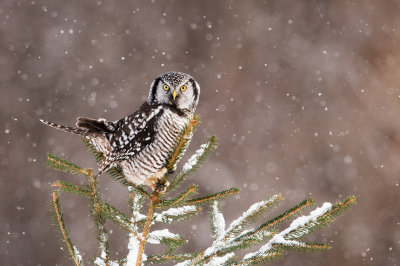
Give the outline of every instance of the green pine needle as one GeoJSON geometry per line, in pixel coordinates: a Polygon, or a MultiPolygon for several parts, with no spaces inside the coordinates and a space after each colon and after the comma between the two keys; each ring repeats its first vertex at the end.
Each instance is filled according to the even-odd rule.
{"type": "Polygon", "coordinates": [[[89,171],[85,169],[84,169],[77,165],[70,162],[63,158],[57,156],[50,153],[47,153],[47,160],[46,162],[47,166],[56,170],[67,172],[69,172],[73,174],[80,174],[85,176],[89,176],[89,171]]]}
{"type": "Polygon", "coordinates": [[[200,154],[198,155],[196,154],[192,156],[189,160],[193,158],[194,159],[196,160],[196,163],[192,165],[193,166],[188,169],[182,169],[171,181],[169,186],[166,191],[171,191],[177,188],[182,183],[183,183],[190,174],[196,171],[207,158],[214,149],[216,148],[217,144],[217,140],[216,136],[212,136],[207,139],[207,141],[202,145],[202,149],[200,154]]]}
{"type": "Polygon", "coordinates": [[[139,212],[143,206],[146,195],[142,194],[139,190],[138,192],[136,185],[135,187],[128,187],[129,195],[129,206],[131,213],[135,212],[139,212]]]}
{"type": "Polygon", "coordinates": [[[275,259],[276,259],[282,256],[282,253],[278,251],[271,251],[271,252],[264,254],[260,256],[256,256],[246,259],[240,261],[232,264],[232,265],[239,266],[237,265],[244,266],[262,263],[268,263],[275,259]]]}
{"type": "Polygon", "coordinates": [[[174,171],[175,166],[177,162],[183,155],[183,154],[186,150],[188,144],[197,127],[197,126],[200,121],[200,116],[196,114],[195,114],[191,120],[188,123],[181,131],[179,138],[178,136],[178,141],[173,150],[168,160],[167,159],[167,164],[166,166],[169,172],[170,171],[174,171]]]}
{"type": "Polygon", "coordinates": [[[220,199],[229,196],[231,196],[239,192],[239,189],[237,188],[233,188],[226,190],[210,195],[185,201],[184,201],[180,204],[185,205],[189,205],[193,204],[197,205],[209,202],[210,201],[220,199]]]}
{"type": "Polygon", "coordinates": [[[96,163],[100,163],[103,159],[104,158],[103,153],[100,152],[95,149],[95,148],[88,139],[84,138],[83,141],[88,150],[93,156],[96,162],[96,163]]]}
{"type": "Polygon", "coordinates": [[[262,202],[257,203],[252,205],[244,214],[246,214],[231,224],[230,228],[228,228],[226,234],[225,239],[229,238],[231,235],[236,234],[250,223],[254,221],[258,217],[262,215],[268,210],[272,208],[277,205],[279,201],[283,198],[282,194],[279,193],[262,202]]]}
{"type": "Polygon", "coordinates": [[[162,238],[161,243],[162,243],[167,246],[167,251],[164,253],[168,254],[171,254],[185,243],[187,242],[186,240],[182,238],[174,239],[165,239],[167,238],[163,239],[162,238]]]}
{"type": "Polygon", "coordinates": [[[317,229],[323,227],[332,222],[339,216],[343,214],[346,210],[356,203],[356,200],[354,196],[346,198],[343,202],[339,202],[333,205],[329,211],[322,215],[317,218],[316,221],[312,221],[297,229],[289,233],[286,237],[287,240],[297,239],[303,236],[311,233],[317,229]]]}
{"type": "Polygon", "coordinates": [[[60,191],[64,192],[78,195],[89,196],[91,195],[91,191],[89,189],[81,187],[77,185],[73,184],[58,180],[50,186],[59,188],[60,191]]]}
{"type": "Polygon", "coordinates": [[[300,203],[292,208],[291,208],[280,215],[262,224],[258,227],[254,229],[249,231],[245,234],[241,235],[236,239],[235,240],[237,241],[244,238],[252,236],[256,234],[259,234],[267,230],[271,230],[271,227],[276,227],[283,222],[288,220],[289,217],[295,216],[299,214],[301,210],[308,206],[312,206],[314,202],[314,200],[310,198],[304,200],[300,203]]]}
{"type": "Polygon", "coordinates": [[[317,251],[325,251],[330,249],[332,247],[331,246],[326,244],[320,243],[302,243],[299,245],[289,245],[277,244],[273,247],[279,250],[291,251],[291,250],[299,252],[303,252],[312,251],[312,252],[317,251]]]}
{"type": "Polygon", "coordinates": [[[52,207],[54,223],[56,224],[58,229],[60,230],[62,238],[61,239],[64,244],[69,256],[75,264],[77,266],[83,266],[83,263],[82,258],[77,251],[70,238],[64,222],[63,211],[62,213],[61,206],[59,200],[59,195],[57,192],[53,192],[52,197],[52,207]]]}
{"type": "Polygon", "coordinates": [[[190,254],[177,254],[169,255],[171,254],[157,255],[151,255],[147,257],[146,264],[167,263],[173,261],[177,262],[181,262],[193,259],[197,256],[198,256],[198,253],[194,253],[190,254]]]}
{"type": "Polygon", "coordinates": [[[157,205],[158,208],[165,208],[170,207],[177,206],[183,201],[194,194],[197,194],[197,185],[193,185],[189,187],[188,187],[184,192],[172,199],[160,201],[157,205]]]}
{"type": "Polygon", "coordinates": [[[133,226],[129,217],[124,213],[108,203],[102,203],[100,206],[100,211],[102,215],[113,221],[117,225],[121,227],[121,228],[130,232],[134,231],[133,226]]]}

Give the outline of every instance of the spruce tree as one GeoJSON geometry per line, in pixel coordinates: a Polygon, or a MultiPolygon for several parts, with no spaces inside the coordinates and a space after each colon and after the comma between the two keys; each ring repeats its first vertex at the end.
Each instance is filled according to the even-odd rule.
{"type": "MultiPolygon", "coordinates": [[[[52,205],[54,221],[60,231],[66,251],[75,265],[83,265],[91,260],[97,266],[139,265],[175,262],[179,265],[247,265],[270,261],[283,255],[287,250],[306,251],[327,250],[331,246],[321,243],[310,243],[302,241],[302,237],[332,222],[356,201],[354,197],[349,197],[343,201],[333,204],[326,202],[306,215],[301,215],[301,211],[314,204],[314,199],[308,198],[274,218],[261,222],[257,222],[271,209],[277,205],[283,198],[282,194],[273,195],[260,202],[253,204],[236,219],[227,226],[221,207],[220,200],[239,192],[239,188],[233,188],[202,197],[196,197],[197,185],[191,185],[180,193],[174,192],[184,181],[187,177],[198,169],[216,145],[216,136],[210,136],[176,174],[172,173],[187,147],[189,138],[194,132],[199,122],[199,117],[195,116],[182,131],[179,139],[166,165],[168,172],[160,181],[156,191],[150,192],[144,187],[133,184],[125,179],[121,168],[115,167],[107,172],[122,185],[121,189],[127,189],[129,193],[129,213],[125,213],[103,200],[98,188],[98,179],[91,168],[87,169],[49,153],[47,157],[47,165],[54,169],[86,177],[86,186],[81,186],[62,181],[58,181],[53,184],[52,205]],[[98,250],[96,258],[83,258],[78,249],[73,243],[67,231],[60,202],[60,192],[76,194],[87,198],[96,233],[98,250]],[[207,206],[210,214],[210,225],[213,241],[210,247],[190,253],[180,253],[177,249],[186,242],[183,236],[170,232],[167,228],[162,230],[152,230],[152,226],[157,223],[169,224],[190,218],[201,211],[201,206],[207,206]],[[128,239],[128,252],[125,257],[117,260],[110,260],[110,249],[108,232],[106,226],[107,218],[126,232],[128,239]],[[147,244],[166,245],[166,251],[162,254],[145,254],[147,244]],[[258,250],[239,257],[237,251],[257,246],[258,250]],[[287,228],[280,229],[281,223],[297,216],[287,228]],[[164,187],[168,180],[170,186],[164,187]]],[[[85,143],[97,162],[102,161],[102,154],[96,151],[86,140],[85,143]]]]}

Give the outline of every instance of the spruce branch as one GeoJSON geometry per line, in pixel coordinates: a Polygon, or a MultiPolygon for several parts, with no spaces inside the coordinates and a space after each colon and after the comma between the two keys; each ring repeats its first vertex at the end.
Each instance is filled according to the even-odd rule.
{"type": "Polygon", "coordinates": [[[84,265],[82,259],[82,257],[77,249],[73,244],[68,234],[67,230],[65,226],[63,215],[59,201],[59,197],[58,193],[54,192],[52,194],[52,204],[56,222],[59,228],[62,235],[62,239],[65,245],[69,255],[72,260],[74,261],[75,265],[79,266],[83,266],[84,265]]]}
{"type": "Polygon", "coordinates": [[[137,227],[139,222],[144,222],[146,218],[146,216],[142,215],[143,216],[139,219],[135,219],[134,223],[131,220],[127,215],[113,206],[108,203],[102,203],[100,207],[100,212],[102,216],[107,218],[111,220],[117,225],[123,229],[133,234],[139,239],[141,238],[138,234],[136,227],[137,227]]]}
{"type": "Polygon", "coordinates": [[[217,144],[217,140],[216,136],[212,136],[208,138],[208,139],[205,143],[200,146],[200,149],[197,150],[184,165],[180,173],[175,176],[171,181],[169,187],[168,187],[166,192],[171,191],[175,189],[192,173],[196,171],[205,160],[208,156],[215,148],[217,144]]]}
{"type": "Polygon", "coordinates": [[[210,266],[217,265],[226,265],[230,263],[228,263],[235,255],[234,251],[220,256],[213,256],[206,265],[210,266]]]}
{"type": "MultiPolygon", "coordinates": [[[[352,205],[356,203],[355,197],[353,196],[346,198],[343,202],[339,202],[333,205],[329,203],[331,207],[330,209],[326,211],[323,215],[318,216],[315,220],[311,219],[302,225],[287,234],[287,239],[295,239],[299,238],[304,235],[308,234],[312,232],[316,229],[324,226],[334,221],[335,218],[339,216],[352,205]]],[[[326,203],[325,207],[328,205],[326,203]]]]}
{"type": "Polygon", "coordinates": [[[96,178],[93,173],[93,169],[88,168],[87,172],[88,170],[88,175],[87,175],[91,189],[90,200],[89,200],[91,204],[89,205],[91,214],[95,223],[96,228],[97,232],[97,240],[98,238],[100,257],[96,257],[95,263],[98,265],[103,265],[110,266],[109,255],[110,251],[109,250],[109,243],[107,231],[106,226],[106,221],[105,217],[101,214],[100,198],[99,193],[97,189],[97,182],[96,178]]]}
{"type": "Polygon", "coordinates": [[[208,263],[210,259],[224,255],[235,249],[249,246],[251,242],[244,243],[243,241],[239,242],[234,240],[233,236],[240,231],[244,229],[247,224],[257,216],[267,209],[271,208],[275,204],[282,198],[282,194],[277,194],[264,201],[259,202],[254,204],[237,219],[232,222],[225,231],[225,221],[220,209],[219,203],[214,201],[210,212],[211,218],[211,228],[214,233],[215,240],[210,248],[208,248],[193,261],[191,265],[208,263]]]}
{"type": "Polygon", "coordinates": [[[177,162],[182,156],[185,151],[190,140],[197,126],[200,121],[200,116],[198,115],[194,115],[190,120],[189,122],[181,132],[180,137],[179,135],[179,140],[174,148],[172,153],[167,161],[167,166],[166,166],[169,171],[173,171],[175,170],[175,166],[177,162]]]}
{"type": "Polygon", "coordinates": [[[189,187],[184,191],[184,192],[172,199],[168,200],[162,200],[158,203],[156,207],[159,208],[164,208],[178,205],[180,203],[185,199],[192,195],[192,194],[196,193],[197,185],[193,185],[189,187]]]}
{"type": "Polygon", "coordinates": [[[136,262],[136,266],[140,266],[142,263],[142,257],[144,249],[144,247],[147,241],[147,235],[149,234],[149,230],[152,223],[151,222],[153,218],[154,210],[158,199],[156,195],[153,195],[150,199],[150,205],[148,211],[147,216],[142,235],[142,239],[140,240],[136,262]]]}
{"type": "Polygon", "coordinates": [[[133,187],[129,187],[128,189],[129,193],[129,205],[132,216],[133,222],[138,222],[145,219],[146,216],[140,213],[141,210],[143,206],[146,196],[145,196],[139,192],[133,187]]]}
{"type": "Polygon", "coordinates": [[[125,178],[122,168],[120,166],[116,166],[111,168],[106,171],[113,179],[121,183],[122,185],[127,186],[137,186],[128,180],[126,179],[125,178]]]}
{"type": "Polygon", "coordinates": [[[257,264],[263,262],[269,262],[280,257],[282,254],[281,252],[277,251],[275,252],[268,252],[262,255],[249,258],[245,259],[233,264],[234,265],[244,265],[257,264]]]}
{"type": "Polygon", "coordinates": [[[90,153],[91,153],[94,158],[96,162],[96,163],[100,163],[104,158],[103,153],[97,151],[93,145],[88,139],[84,138],[83,141],[83,142],[87,148],[90,153]]]}
{"type": "Polygon", "coordinates": [[[252,205],[247,211],[242,214],[242,216],[232,222],[225,234],[224,239],[231,237],[233,233],[234,234],[239,230],[241,230],[245,227],[247,223],[251,221],[257,216],[261,214],[267,209],[273,207],[278,201],[282,199],[282,194],[279,193],[264,201],[259,202],[252,205]]]}
{"type": "MultiPolygon", "coordinates": [[[[180,262],[176,265],[246,265],[266,262],[283,255],[287,250],[306,251],[327,250],[331,246],[321,243],[309,243],[301,241],[300,238],[332,222],[355,202],[355,197],[350,197],[336,204],[326,203],[312,211],[308,216],[300,216],[302,210],[314,203],[313,199],[306,199],[283,213],[258,225],[252,225],[263,215],[279,203],[283,198],[281,194],[277,194],[267,199],[252,205],[236,219],[227,226],[221,207],[221,200],[238,193],[239,188],[233,188],[209,195],[195,198],[197,191],[197,185],[192,185],[173,196],[168,195],[183,182],[189,174],[195,172],[216,146],[216,137],[212,136],[193,154],[178,173],[170,179],[170,186],[161,191],[163,186],[176,167],[177,162],[181,160],[200,118],[196,114],[188,122],[187,126],[183,129],[165,166],[169,170],[161,179],[158,188],[150,193],[143,188],[126,180],[121,167],[117,166],[108,170],[109,174],[127,188],[129,195],[129,203],[130,213],[126,214],[109,203],[102,200],[98,187],[98,180],[92,169],[86,169],[54,155],[48,154],[47,165],[55,169],[85,176],[87,181],[87,186],[80,186],[62,181],[58,181],[52,184],[54,188],[52,205],[56,223],[60,229],[67,252],[76,265],[83,265],[82,257],[71,241],[66,230],[59,201],[59,192],[65,192],[88,197],[91,216],[94,222],[98,241],[98,256],[92,261],[97,266],[138,265],[171,262],[180,262]],[[166,229],[152,231],[152,226],[157,223],[173,223],[187,219],[201,212],[201,204],[209,204],[211,233],[214,240],[210,247],[191,253],[175,253],[186,241],[183,237],[166,229]],[[106,224],[107,218],[128,233],[128,252],[125,258],[114,261],[110,260],[110,250],[106,224]],[[165,254],[147,254],[146,244],[165,245],[165,254]],[[247,254],[242,258],[236,258],[237,251],[249,248],[259,245],[259,250],[247,254]],[[285,230],[277,228],[284,222],[299,215],[285,230]]],[[[104,159],[103,153],[97,152],[89,140],[84,140],[85,144],[98,163],[104,159]]]]}
{"type": "Polygon", "coordinates": [[[191,253],[193,254],[179,254],[171,255],[167,254],[163,255],[152,255],[147,257],[146,263],[148,264],[163,263],[167,263],[172,260],[177,262],[186,261],[194,258],[199,254],[195,253],[191,253]]]}
{"type": "Polygon", "coordinates": [[[51,185],[53,187],[57,187],[60,191],[73,194],[86,196],[90,196],[90,190],[79,186],[74,184],[73,184],[58,180],[51,185]]]}
{"type": "MultiPolygon", "coordinates": [[[[237,241],[243,238],[250,237],[256,235],[263,237],[263,233],[268,229],[272,227],[276,226],[282,222],[287,220],[288,218],[297,214],[303,209],[308,206],[310,206],[314,203],[314,199],[305,199],[304,201],[290,209],[286,211],[280,215],[262,224],[258,227],[252,230],[248,231],[243,234],[238,236],[235,240],[237,241]]],[[[269,237],[270,233],[271,232],[266,232],[269,237]]]]}
{"type": "Polygon", "coordinates": [[[210,195],[202,197],[189,200],[182,202],[182,205],[187,205],[196,204],[196,205],[208,202],[214,200],[219,199],[236,194],[240,191],[239,190],[238,188],[233,188],[223,191],[210,195]]]}
{"type": "Polygon", "coordinates": [[[341,214],[353,204],[355,203],[355,197],[349,197],[344,201],[333,205],[326,201],[322,206],[310,212],[310,215],[297,218],[291,223],[289,227],[279,233],[275,234],[271,239],[256,252],[245,255],[243,259],[237,265],[248,265],[257,259],[275,252],[282,252],[283,250],[292,249],[304,251],[305,250],[325,250],[331,247],[328,245],[317,243],[306,243],[296,240],[302,236],[311,232],[317,228],[324,226],[330,222],[332,222],[334,218],[341,214]]]}
{"type": "Polygon", "coordinates": [[[160,213],[154,213],[153,221],[157,222],[172,223],[172,222],[181,221],[185,219],[187,219],[200,212],[201,208],[197,206],[189,205],[183,205],[185,206],[173,207],[172,207],[167,210],[160,213]]]}
{"type": "Polygon", "coordinates": [[[164,244],[168,247],[167,248],[166,254],[170,254],[178,248],[184,243],[187,242],[180,235],[172,233],[167,229],[162,229],[164,230],[155,230],[149,233],[147,241],[151,244],[164,244]]]}
{"type": "Polygon", "coordinates": [[[73,174],[80,174],[86,176],[88,176],[88,172],[84,169],[79,166],[68,161],[67,160],[52,154],[51,153],[47,153],[47,159],[46,163],[48,167],[53,168],[53,169],[65,172],[69,172],[73,174]]]}

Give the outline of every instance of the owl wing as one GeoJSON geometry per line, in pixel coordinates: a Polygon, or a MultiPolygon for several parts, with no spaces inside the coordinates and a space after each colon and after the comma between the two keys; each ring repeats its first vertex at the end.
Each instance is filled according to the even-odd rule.
{"type": "Polygon", "coordinates": [[[116,128],[113,132],[105,133],[105,135],[110,144],[111,150],[105,161],[101,165],[100,169],[105,169],[115,162],[131,158],[142,151],[147,146],[154,141],[154,139],[157,133],[157,119],[163,114],[163,109],[161,105],[150,105],[146,103],[140,107],[140,109],[131,115],[113,123],[116,128]]]}

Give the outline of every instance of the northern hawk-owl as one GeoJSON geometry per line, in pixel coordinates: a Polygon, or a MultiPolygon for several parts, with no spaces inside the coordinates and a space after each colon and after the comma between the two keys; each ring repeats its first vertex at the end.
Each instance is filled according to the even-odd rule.
{"type": "Polygon", "coordinates": [[[83,136],[88,139],[98,152],[103,153],[104,158],[99,167],[99,174],[116,165],[121,165],[126,179],[137,185],[147,184],[154,190],[159,179],[163,177],[167,171],[166,166],[167,160],[178,140],[180,133],[193,115],[199,100],[200,86],[190,75],[178,72],[169,72],[160,75],[152,82],[147,100],[137,111],[130,115],[117,121],[111,122],[103,118],[94,119],[79,117],[76,124],[76,128],[64,126],[41,120],[46,125],[68,132],[83,136]]]}

